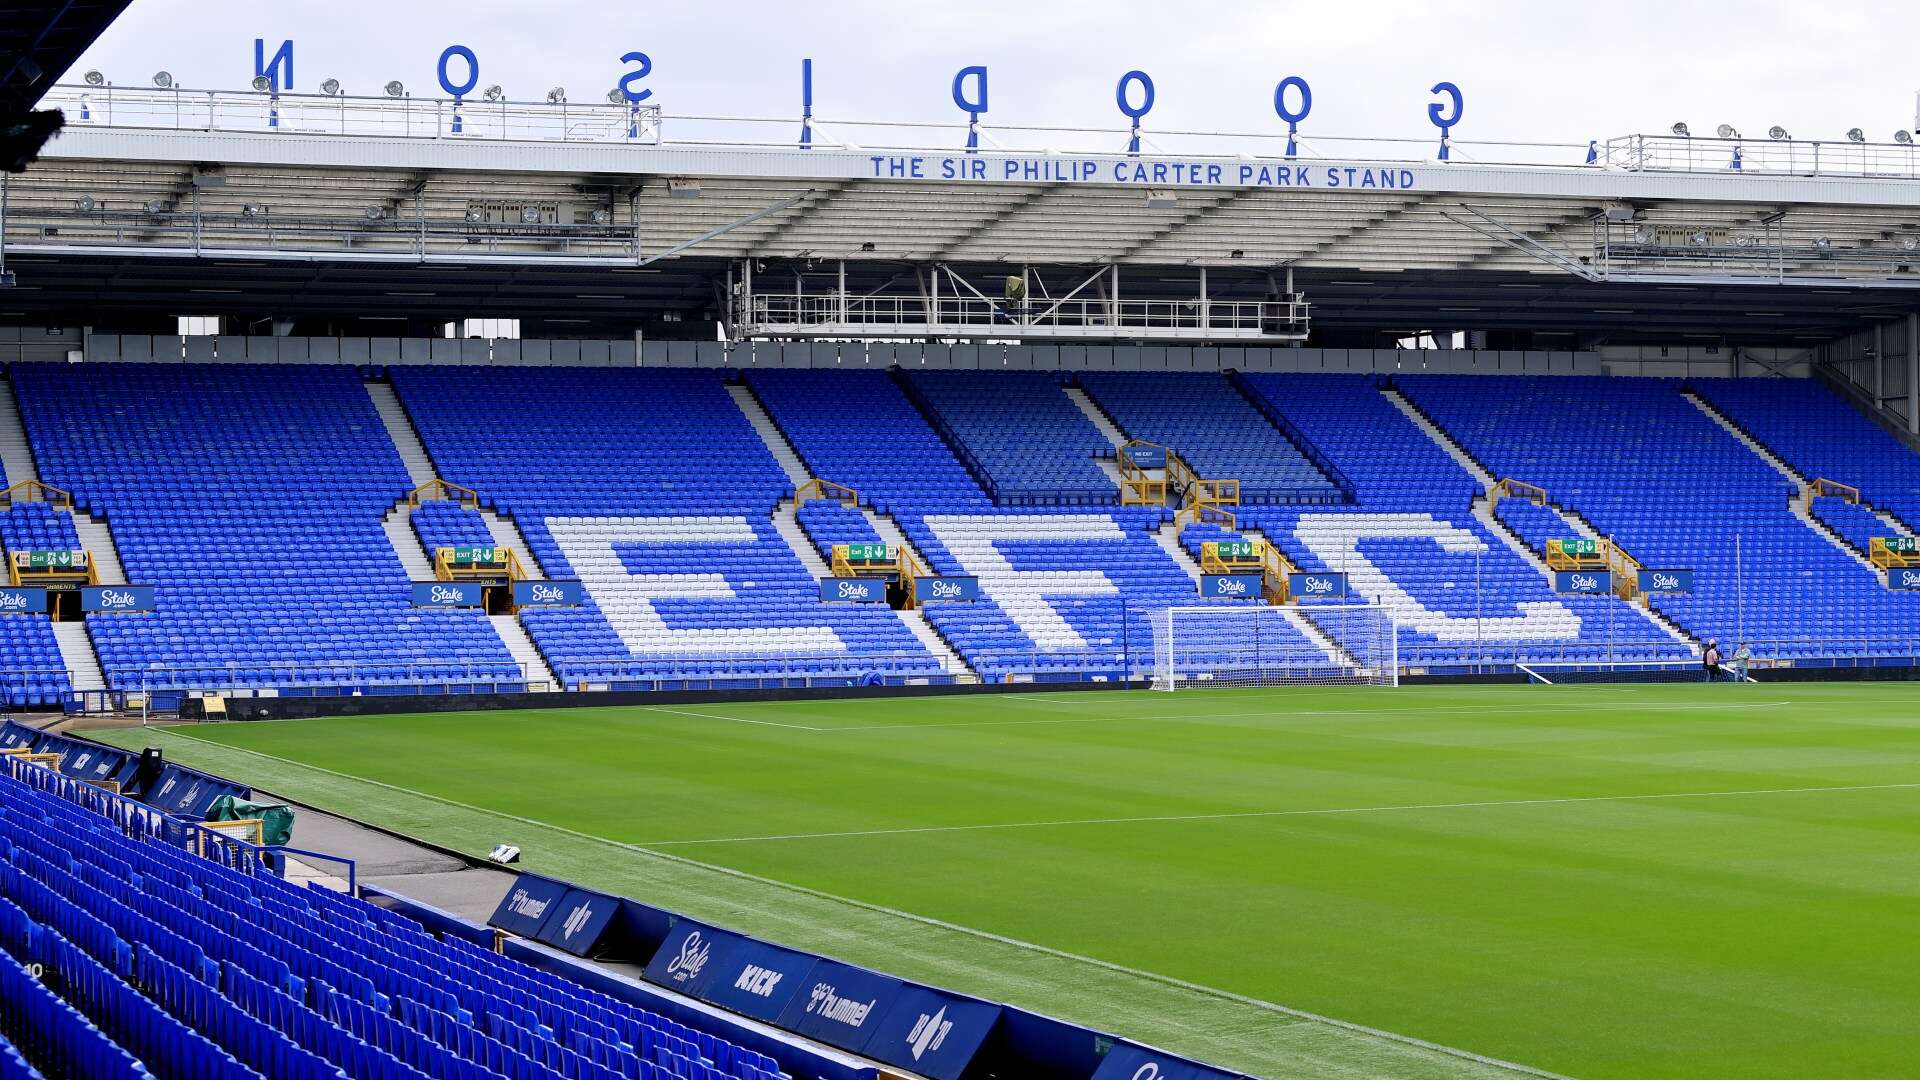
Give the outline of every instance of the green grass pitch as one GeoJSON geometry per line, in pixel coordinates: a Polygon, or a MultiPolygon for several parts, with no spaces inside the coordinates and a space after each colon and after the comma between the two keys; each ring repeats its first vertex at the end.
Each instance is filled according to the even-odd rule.
{"type": "Polygon", "coordinates": [[[525,847],[527,866],[799,946],[1113,1030],[1264,1076],[1492,1076],[1512,1073],[1413,1040],[1577,1077],[1913,1076],[1920,1054],[1920,693],[1915,684],[1428,687],[1048,694],[460,713],[102,732],[118,745],[160,744],[172,758],[474,853],[506,840],[525,847]]]}

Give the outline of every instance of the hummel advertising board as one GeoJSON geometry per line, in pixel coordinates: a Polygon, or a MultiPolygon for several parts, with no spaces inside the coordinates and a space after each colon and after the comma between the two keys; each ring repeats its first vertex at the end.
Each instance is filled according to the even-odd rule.
{"type": "Polygon", "coordinates": [[[776,1022],[779,1026],[794,1033],[858,1053],[862,1051],[903,985],[900,981],[884,975],[823,959],[818,961],[776,1022]]]}
{"type": "Polygon", "coordinates": [[[899,1066],[911,1072],[938,1080],[957,1080],[988,1037],[1001,1011],[1000,1006],[964,998],[957,998],[922,987],[905,986],[886,1013],[862,1051],[865,1056],[899,1066]]]}
{"type": "Polygon", "coordinates": [[[551,914],[554,906],[571,890],[567,884],[536,875],[523,873],[515,882],[489,919],[487,924],[520,937],[533,938],[551,914]]]}
{"type": "Polygon", "coordinates": [[[585,957],[590,953],[620,907],[620,901],[613,897],[575,887],[569,890],[553,909],[536,934],[535,939],[577,956],[585,957]]]}

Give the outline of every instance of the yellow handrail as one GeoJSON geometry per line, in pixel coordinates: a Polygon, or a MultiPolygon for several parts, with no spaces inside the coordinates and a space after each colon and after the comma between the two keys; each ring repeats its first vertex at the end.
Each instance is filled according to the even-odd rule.
{"type": "Polygon", "coordinates": [[[1121,475],[1121,505],[1166,505],[1168,492],[1167,479],[1150,477],[1147,469],[1136,460],[1134,451],[1138,448],[1150,448],[1160,451],[1163,461],[1171,459],[1172,453],[1165,446],[1140,440],[1132,440],[1116,449],[1116,462],[1121,475]]]}
{"type": "Polygon", "coordinates": [[[9,486],[0,495],[0,502],[7,506],[22,502],[47,502],[60,509],[73,510],[73,501],[70,493],[37,480],[25,480],[9,486]]]}
{"type": "Polygon", "coordinates": [[[1502,497],[1523,497],[1535,505],[1546,506],[1549,498],[1545,489],[1533,484],[1509,478],[1505,478],[1497,482],[1489,496],[1491,502],[1496,505],[1502,497]]]}
{"type": "Polygon", "coordinates": [[[423,501],[445,500],[455,502],[465,508],[478,510],[481,504],[477,491],[436,478],[408,492],[407,500],[410,507],[418,508],[423,501]]]}
{"type": "Polygon", "coordinates": [[[1870,539],[1869,559],[1875,567],[1884,570],[1920,567],[1920,543],[1909,537],[1874,537],[1870,539]],[[1898,543],[1903,541],[1915,550],[1896,550],[1889,544],[1890,540],[1898,543]]]}
{"type": "Polygon", "coordinates": [[[1806,494],[1809,500],[1820,497],[1839,497],[1849,504],[1859,504],[1861,497],[1859,489],[1854,486],[1817,477],[1808,486],[1806,494]]]}
{"type": "Polygon", "coordinates": [[[796,509],[815,499],[834,501],[844,505],[858,505],[859,500],[857,492],[853,489],[833,482],[815,478],[799,486],[796,492],[796,509]]]}

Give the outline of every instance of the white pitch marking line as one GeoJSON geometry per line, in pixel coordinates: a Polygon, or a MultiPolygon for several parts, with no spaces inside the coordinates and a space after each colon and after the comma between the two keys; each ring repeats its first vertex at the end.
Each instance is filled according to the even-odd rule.
{"type": "Polygon", "coordinates": [[[640,847],[656,847],[957,832],[985,831],[1109,824],[1163,823],[1312,816],[1331,816],[1390,812],[1549,805],[1750,796],[1843,791],[1920,789],[1920,782],[1886,784],[1831,786],[1507,800],[1492,800],[1440,803],[1379,805],[1375,806],[1077,819],[966,825],[917,827],[642,842],[640,847]]]}
{"type": "Polygon", "coordinates": [[[718,714],[698,712],[654,705],[640,707],[652,711],[683,716],[714,720],[722,720],[740,723],[804,731],[822,732],[835,729],[814,726],[783,723],[718,714]]]}
{"type": "Polygon", "coordinates": [[[1026,951],[1054,957],[1194,993],[1230,1001],[1297,1020],[1316,1023],[1545,1080],[1571,1080],[1561,1074],[1406,1035],[1284,1005],[1007,936],[771,878],[479,806],[377,780],[373,780],[245,748],[231,746],[170,729],[155,729],[157,733],[171,735],[220,749],[234,751],[345,780],[362,783],[474,813],[516,823],[749,882],[854,907],[1026,951]]]}

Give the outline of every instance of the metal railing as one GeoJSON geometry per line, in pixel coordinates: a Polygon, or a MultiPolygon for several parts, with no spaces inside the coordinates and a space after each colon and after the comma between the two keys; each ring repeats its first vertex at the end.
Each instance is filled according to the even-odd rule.
{"type": "Polygon", "coordinates": [[[1610,168],[1628,171],[1731,172],[1765,175],[1880,177],[1885,178],[1920,178],[1920,147],[1911,143],[1717,138],[1668,135],[1632,135],[1607,140],[1601,162],[1610,168]]]}
{"type": "Polygon", "coordinates": [[[1010,303],[973,296],[856,296],[836,294],[767,293],[755,291],[745,321],[748,332],[805,331],[809,329],[856,327],[934,327],[1006,332],[1035,328],[1069,330],[1157,329],[1282,337],[1303,332],[1311,306],[1304,300],[1285,301],[1109,300],[1096,298],[1010,303]]]}
{"type": "Polygon", "coordinates": [[[61,109],[69,126],[234,132],[461,139],[465,140],[658,143],[662,131],[659,106],[606,103],[530,102],[378,96],[192,90],[60,84],[47,93],[40,106],[61,109]]]}

